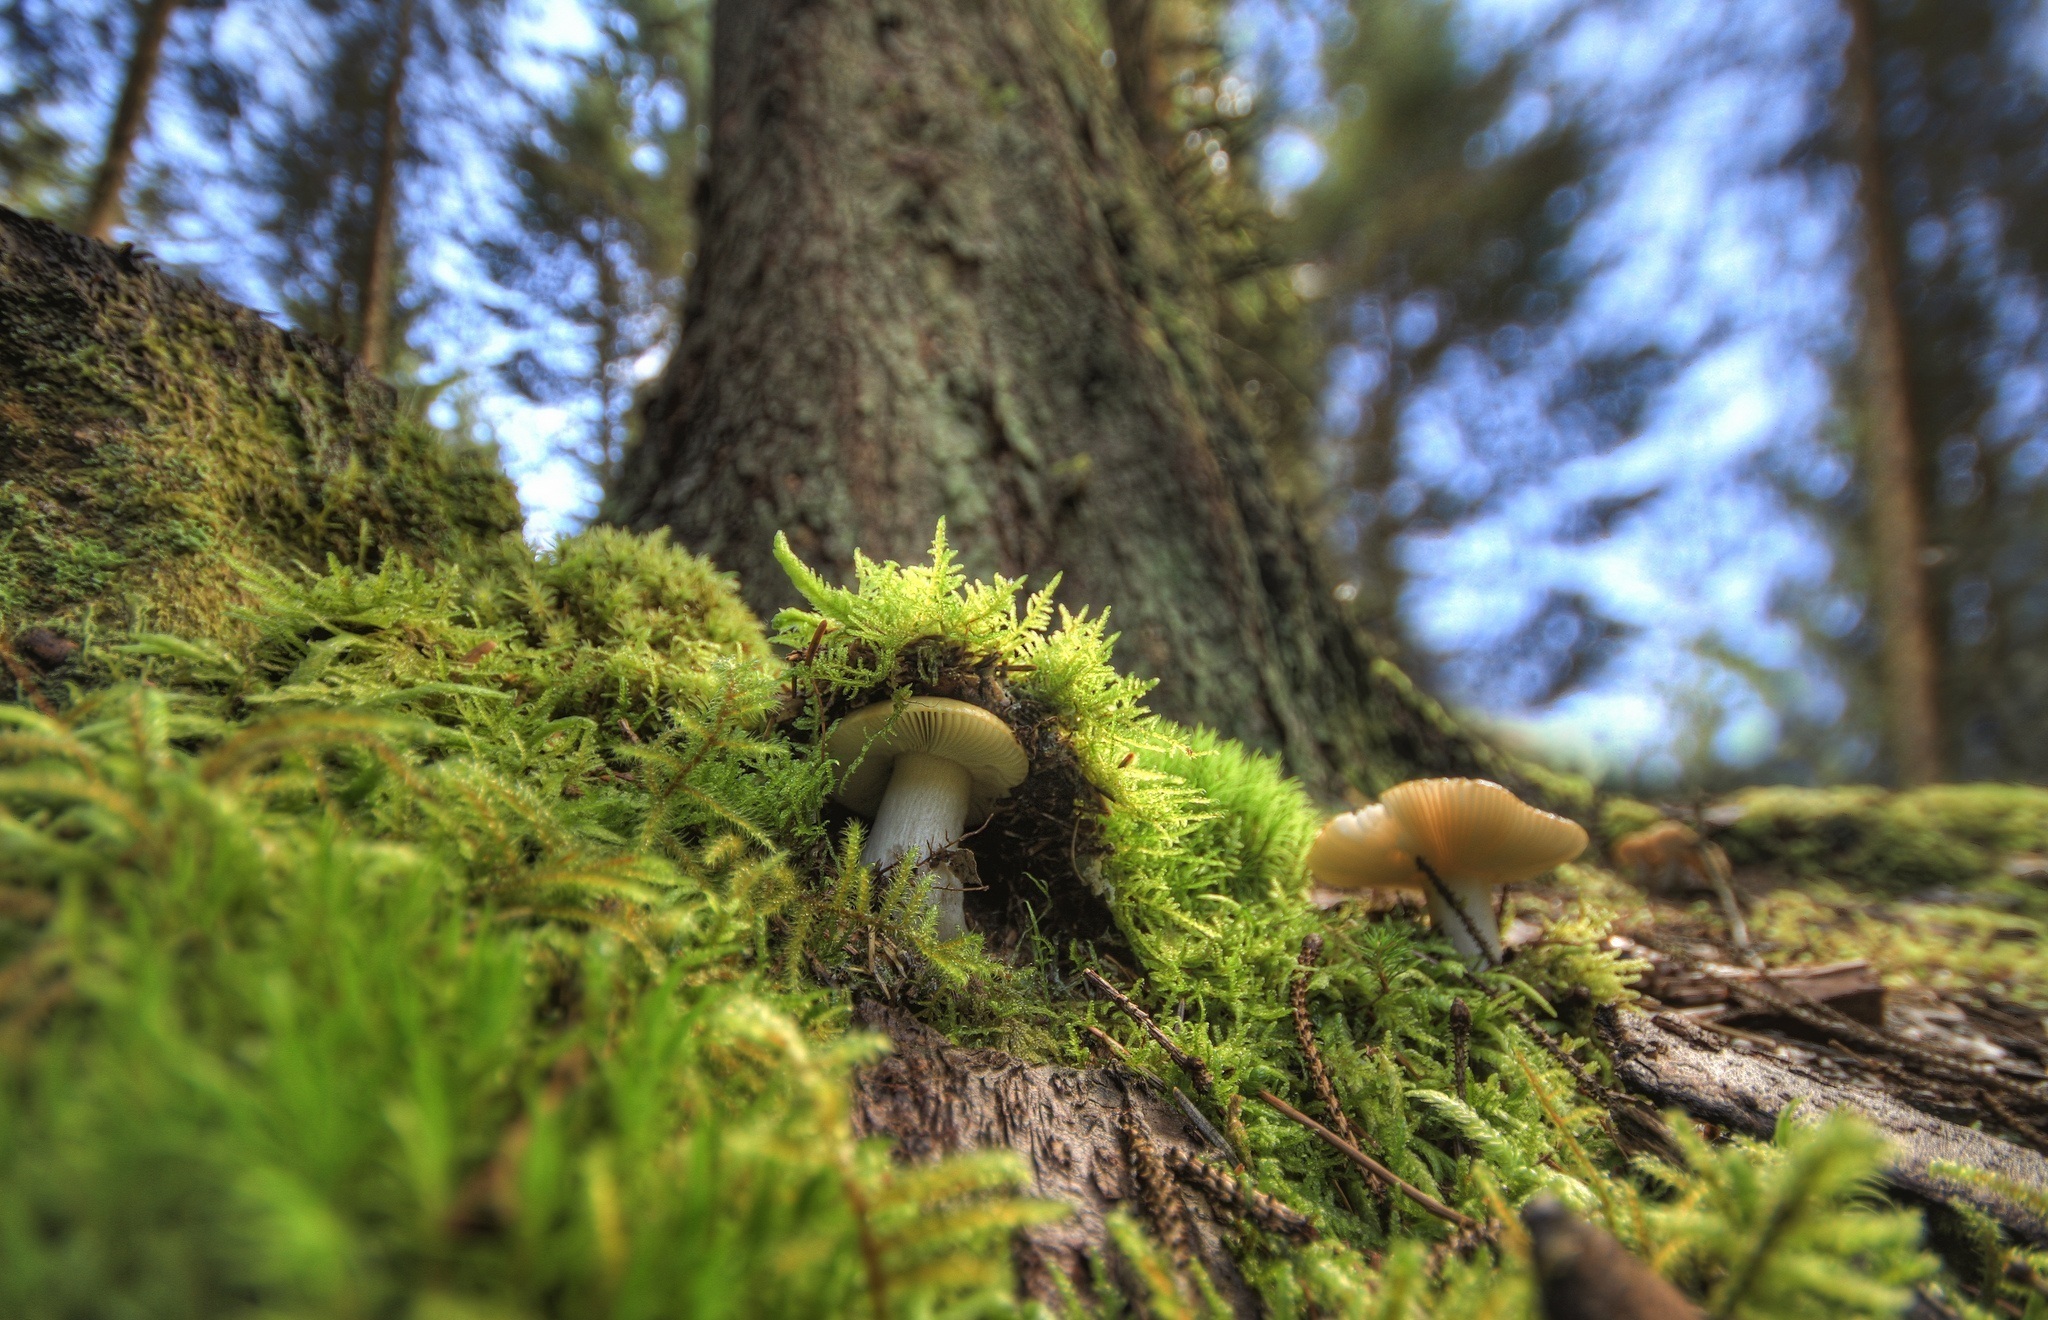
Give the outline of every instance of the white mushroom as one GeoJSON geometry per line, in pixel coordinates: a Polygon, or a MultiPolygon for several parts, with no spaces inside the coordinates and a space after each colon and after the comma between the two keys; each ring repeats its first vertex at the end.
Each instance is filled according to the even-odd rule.
{"type": "MultiPolygon", "coordinates": [[[[995,801],[1026,777],[1029,762],[1004,721],[978,706],[946,698],[915,695],[898,708],[888,702],[869,706],[846,717],[833,729],[826,750],[846,772],[834,795],[844,806],[874,821],[860,857],[863,863],[885,869],[905,859],[915,863],[942,852],[963,835],[967,817],[985,815],[995,801]]],[[[964,932],[963,888],[944,863],[934,864],[932,900],[937,909],[939,938],[950,939],[964,932]]]]}
{"type": "Polygon", "coordinates": [[[1472,966],[1499,964],[1503,950],[1490,896],[1493,888],[1532,879],[1583,852],[1588,835],[1577,823],[1524,804],[1500,784],[1475,779],[1427,779],[1401,784],[1383,794],[1380,803],[1333,818],[1315,839],[1308,861],[1318,882],[1334,888],[1399,887],[1422,889],[1437,925],[1472,966]]]}

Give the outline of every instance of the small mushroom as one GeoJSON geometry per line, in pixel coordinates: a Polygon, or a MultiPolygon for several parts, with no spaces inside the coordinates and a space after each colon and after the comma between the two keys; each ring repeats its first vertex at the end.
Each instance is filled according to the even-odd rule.
{"type": "MultiPolygon", "coordinates": [[[[832,732],[826,750],[842,766],[851,766],[835,792],[838,801],[874,822],[860,857],[864,863],[884,869],[906,858],[917,862],[944,851],[962,835],[968,815],[984,815],[997,800],[1026,777],[1029,761],[1006,724],[992,713],[966,702],[931,696],[913,696],[899,708],[890,703],[877,703],[845,717],[832,732]]],[[[947,866],[936,863],[933,894],[940,938],[952,939],[964,931],[963,890],[947,866]]]]}
{"type": "Polygon", "coordinates": [[[1499,964],[1503,952],[1490,897],[1493,887],[1529,880],[1578,855],[1587,846],[1587,833],[1577,823],[1526,805],[1497,783],[1471,779],[1412,780],[1387,791],[1379,803],[1332,819],[1319,834],[1309,854],[1309,867],[1320,884],[1337,888],[1400,887],[1422,889],[1437,925],[1472,966],[1499,964]]]}

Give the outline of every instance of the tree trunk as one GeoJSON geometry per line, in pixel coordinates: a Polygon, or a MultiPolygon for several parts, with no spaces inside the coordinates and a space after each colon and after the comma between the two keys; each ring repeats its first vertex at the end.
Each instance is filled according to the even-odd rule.
{"type": "Polygon", "coordinates": [[[1371,651],[1344,614],[1306,536],[1280,500],[1215,355],[1216,288],[1100,56],[1104,34],[1077,28],[1073,7],[1045,0],[914,6],[895,0],[725,0],[715,10],[709,175],[700,193],[701,260],[687,297],[682,341],[644,415],[643,440],[625,460],[606,515],[639,528],[665,526],[739,576],[752,605],[769,612],[793,598],[768,552],[779,528],[808,561],[844,578],[857,548],[877,558],[920,559],[941,516],[971,570],[1045,577],[1064,569],[1061,600],[1114,610],[1122,664],[1160,679],[1154,708],[1278,751],[1315,791],[1333,797],[1347,780],[1372,792],[1423,770],[1516,779],[1516,767],[1459,728],[1371,651]]]}
{"type": "Polygon", "coordinates": [[[370,236],[362,280],[361,332],[358,356],[373,374],[382,374],[388,366],[396,215],[397,163],[403,144],[402,99],[413,39],[414,0],[404,0],[400,6],[393,59],[386,83],[381,114],[381,137],[377,176],[373,187],[370,236]]]}
{"type": "Polygon", "coordinates": [[[122,195],[133,160],[135,144],[145,123],[150,95],[160,66],[162,50],[172,15],[180,0],[150,0],[141,15],[134,50],[129,61],[121,95],[109,132],[106,147],[89,197],[81,230],[88,237],[107,241],[122,214],[122,195]]]}
{"type": "Polygon", "coordinates": [[[1156,156],[1162,158],[1167,147],[1167,93],[1158,44],[1158,0],[1103,0],[1118,89],[1142,143],[1156,156]]]}
{"type": "Polygon", "coordinates": [[[597,432],[598,448],[591,468],[601,488],[612,484],[622,446],[621,420],[614,411],[615,398],[622,386],[619,376],[622,366],[622,284],[611,245],[612,234],[608,223],[601,223],[599,237],[591,255],[597,275],[598,317],[596,343],[596,374],[600,412],[597,432]]]}
{"type": "Polygon", "coordinates": [[[1880,130],[1880,103],[1875,70],[1875,16],[1871,0],[1846,0],[1852,22],[1845,81],[1853,130],[1865,258],[1863,339],[1874,577],[1883,632],[1882,672],[1887,728],[1896,775],[1906,787],[1931,782],[1942,776],[1942,759],[1936,699],[1936,651],[1929,614],[1922,473],[1924,465],[1911,405],[1907,345],[1901,301],[1900,246],[1892,219],[1880,130]]]}

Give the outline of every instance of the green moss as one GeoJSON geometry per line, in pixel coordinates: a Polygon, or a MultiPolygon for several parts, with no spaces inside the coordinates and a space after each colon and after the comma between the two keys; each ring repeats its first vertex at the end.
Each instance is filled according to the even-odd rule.
{"type": "MultiPolygon", "coordinates": [[[[1256,1099],[1263,1088],[1315,1109],[1288,1003],[1304,936],[1325,940],[1306,998],[1337,1095],[1367,1140],[1401,1175],[1480,1218],[1548,1189],[1712,1290],[1727,1262],[1783,1249],[1798,1267],[1762,1277],[1736,1314],[1789,1314],[1829,1263],[1880,1248],[1897,1278],[1921,1268],[1894,1221],[1859,1202],[1873,1149],[1837,1132],[1824,1149],[1696,1151],[1673,1217],[1662,1215],[1569,1077],[1515,1019],[1581,986],[1600,999],[1623,993],[1598,910],[1573,912],[1507,971],[1473,974],[1409,914],[1311,908],[1301,859],[1320,813],[1273,759],[1147,714],[1144,683],[1115,671],[1103,619],[1062,615],[1014,581],[967,582],[940,536],[928,565],[861,562],[853,589],[831,588],[782,550],[811,607],[778,617],[779,662],[712,567],[662,541],[598,530],[536,555],[514,538],[491,543],[468,566],[391,554],[252,573],[237,587],[240,646],[151,634],[104,647],[112,687],[78,694],[60,716],[0,705],[0,1310],[30,1317],[112,1309],[142,1314],[991,1315],[1013,1313],[1005,1245],[1016,1228],[1058,1212],[1019,1199],[1019,1164],[987,1155],[907,1169],[851,1134],[845,1076],[875,1045],[843,1031],[855,995],[884,996],[961,1040],[1092,1065],[1091,1026],[1205,1112],[1258,1185],[1314,1217],[1327,1236],[1307,1249],[1242,1229],[1231,1244],[1273,1313],[1477,1316],[1527,1304],[1531,1270],[1513,1241],[1429,1277],[1423,1262],[1445,1227],[1400,1198],[1381,1203],[1327,1147],[1256,1099]],[[823,736],[848,709],[924,690],[974,699],[1007,720],[1030,750],[1032,773],[975,839],[987,879],[1029,887],[1025,938],[938,940],[917,869],[879,876],[858,863],[862,826],[830,806],[823,736]],[[1110,972],[1216,1077],[1208,1088],[1077,981],[1084,965],[1110,972]],[[1456,999],[1471,1007],[1470,1071],[1459,1088],[1448,1025],[1456,999]]],[[[1133,1217],[1113,1233],[1160,1313],[1171,1312],[1171,1265],[1133,1217]]],[[[1875,1287],[1827,1313],[1873,1314],[1894,1295],[1875,1287]]]]}
{"type": "Polygon", "coordinates": [[[446,558],[519,525],[516,499],[491,452],[447,441],[333,346],[281,330],[194,284],[170,278],[49,226],[0,213],[0,399],[0,636],[31,623],[53,624],[76,635],[141,623],[194,636],[226,636],[244,564],[322,563],[331,553],[350,561],[391,548],[425,559],[446,558]]]}
{"type": "Polygon", "coordinates": [[[1600,803],[1598,835],[1601,843],[1610,845],[1624,836],[1652,826],[1666,818],[1665,813],[1653,805],[1622,797],[1608,797],[1600,803]]]}
{"type": "Polygon", "coordinates": [[[1895,794],[1871,786],[1821,789],[1762,788],[1739,793],[1722,804],[1722,810],[1738,817],[1714,834],[1735,864],[1775,868],[1799,879],[1834,877],[1868,889],[1897,891],[1976,886],[1999,879],[2013,855],[2048,853],[2048,789],[2017,785],[1939,785],[1895,794]]]}

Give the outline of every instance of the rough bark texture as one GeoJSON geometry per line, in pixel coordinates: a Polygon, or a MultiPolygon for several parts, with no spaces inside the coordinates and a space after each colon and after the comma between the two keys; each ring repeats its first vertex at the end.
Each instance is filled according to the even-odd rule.
{"type": "Polygon", "coordinates": [[[195,636],[227,636],[240,592],[237,564],[320,564],[331,553],[354,563],[386,546],[430,559],[520,526],[514,490],[485,450],[451,446],[332,344],[285,331],[193,282],[167,277],[133,255],[0,209],[0,640],[12,626],[50,623],[70,632],[115,631],[136,623],[195,636]]]}
{"type": "Polygon", "coordinates": [[[122,195],[133,160],[135,145],[146,121],[148,104],[160,64],[162,50],[173,13],[179,6],[179,0],[150,0],[140,13],[135,49],[130,56],[122,90],[80,230],[89,237],[106,240],[122,216],[122,195]]]}
{"type": "Polygon", "coordinates": [[[1422,771],[1520,779],[1518,768],[1463,731],[1368,648],[1334,601],[1311,546],[1281,502],[1214,358],[1215,290],[1100,57],[1106,34],[1076,29],[1073,8],[1045,0],[912,5],[893,0],[725,0],[715,11],[710,171],[700,195],[701,249],[680,347],[644,414],[644,439],[625,461],[607,515],[639,528],[663,526],[740,577],[751,604],[769,613],[791,597],[768,552],[777,529],[827,574],[848,576],[856,547],[877,558],[920,559],[941,516],[972,571],[1064,577],[1063,602],[1113,609],[1121,664],[1161,679],[1154,708],[1279,751],[1316,791],[1333,796],[1346,780],[1372,791],[1422,771]]]}
{"type": "Polygon", "coordinates": [[[1902,306],[1900,245],[1893,221],[1879,123],[1880,107],[1875,68],[1875,17],[1871,0],[1846,0],[1852,22],[1845,82],[1853,124],[1864,257],[1864,364],[1870,518],[1875,584],[1883,629],[1882,670],[1890,748],[1896,777],[1909,788],[1941,778],[1943,759],[1936,698],[1936,652],[1929,615],[1922,446],[1918,442],[1909,389],[1909,364],[1902,306]]]}
{"type": "MultiPolygon", "coordinates": [[[[895,1051],[857,1075],[853,1123],[860,1135],[892,1137],[899,1157],[915,1161],[976,1149],[1014,1149],[1029,1162],[1038,1194],[1066,1203],[1074,1212],[1064,1221],[1024,1231],[1016,1246],[1019,1283],[1025,1294],[1057,1307],[1060,1295],[1049,1271],[1062,1270],[1085,1295],[1089,1287],[1088,1253],[1104,1251],[1104,1214],[1122,1205],[1164,1242],[1172,1237],[1155,1219],[1157,1196],[1148,1196],[1140,1166],[1150,1165],[1156,1179],[1170,1149],[1199,1154],[1207,1149],[1170,1102],[1111,1072],[1028,1064],[998,1051],[960,1049],[896,1010],[869,1000],[857,1007],[856,1024],[889,1035],[895,1051]],[[1138,1151],[1126,1128],[1136,1127],[1138,1151]]],[[[1258,1315],[1257,1301],[1239,1272],[1205,1199],[1174,1187],[1167,1193],[1191,1233],[1191,1252],[1238,1315],[1258,1315]]]]}
{"type": "Polygon", "coordinates": [[[1935,1163],[1952,1163],[1977,1168],[2042,1192],[2048,1192],[2048,1161],[2036,1152],[1914,1109],[1888,1095],[1836,1073],[1734,1048],[1726,1041],[1670,1014],[1651,1016],[1628,1010],[1602,1015],[1601,1032],[1614,1052],[1616,1074],[1628,1087],[1662,1104],[1678,1106],[1694,1117],[1750,1136],[1767,1137],[1774,1131],[1779,1114],[1794,1101],[1814,1116],[1844,1107],[1862,1115],[1895,1144],[1886,1177],[1898,1189],[1935,1202],[1966,1205],[1992,1217],[2011,1232],[2036,1245],[2048,1245],[2048,1222],[2019,1201],[1935,1171],[1935,1163]]]}

